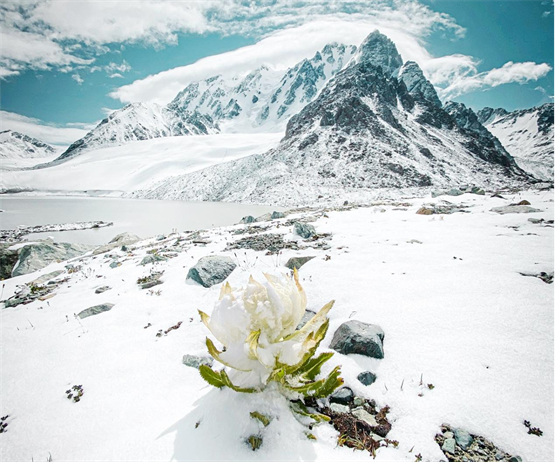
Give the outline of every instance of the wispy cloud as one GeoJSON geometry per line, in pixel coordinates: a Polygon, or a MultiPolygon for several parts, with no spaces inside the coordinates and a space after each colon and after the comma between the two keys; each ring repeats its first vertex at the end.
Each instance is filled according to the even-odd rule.
{"type": "Polygon", "coordinates": [[[460,75],[456,75],[448,85],[439,91],[440,95],[443,99],[450,99],[468,93],[480,90],[496,87],[503,84],[514,83],[523,84],[532,81],[536,81],[545,76],[551,71],[551,67],[546,63],[539,64],[532,62],[515,63],[510,61],[500,68],[496,68],[485,72],[477,73],[470,71],[460,75]]]}
{"type": "Polygon", "coordinates": [[[72,74],[71,77],[74,81],[76,81],[78,85],[82,85],[84,81],[78,73],[74,73],[76,74],[72,74]]]}
{"type": "MultiPolygon", "coordinates": [[[[11,46],[0,49],[0,67],[4,68],[0,78],[16,74],[24,69],[70,68],[65,71],[70,72],[76,65],[87,66],[92,64],[96,55],[105,53],[116,45],[136,43],[157,47],[176,44],[180,33],[196,33],[217,32],[223,35],[238,34],[263,38],[277,29],[296,27],[311,21],[317,21],[341,16],[403,30],[410,34],[421,37],[438,28],[449,30],[456,36],[464,36],[464,30],[448,15],[436,12],[415,0],[263,0],[259,2],[246,2],[242,0],[205,0],[201,2],[178,2],[166,0],[134,2],[124,1],[101,2],[92,0],[82,0],[78,2],[62,2],[51,0],[8,0],[0,9],[0,28],[4,34],[3,41],[11,46]]],[[[116,69],[112,74],[124,72],[116,69]]]]}
{"type": "Polygon", "coordinates": [[[62,146],[67,146],[78,139],[84,136],[90,130],[97,124],[74,123],[61,126],[51,124],[47,124],[39,119],[28,117],[8,111],[0,111],[0,131],[11,129],[33,137],[50,144],[62,146]]]}

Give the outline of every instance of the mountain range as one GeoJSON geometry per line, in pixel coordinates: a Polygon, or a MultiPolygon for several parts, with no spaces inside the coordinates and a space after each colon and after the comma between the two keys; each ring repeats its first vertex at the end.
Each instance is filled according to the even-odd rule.
{"type": "Polygon", "coordinates": [[[82,154],[135,141],[188,135],[243,134],[247,137],[255,133],[286,133],[279,145],[269,151],[160,180],[145,189],[129,192],[134,197],[192,200],[219,200],[273,203],[279,195],[282,203],[306,202],[341,191],[355,194],[363,189],[458,185],[469,183],[492,187],[537,179],[553,180],[553,104],[510,113],[502,109],[486,108],[476,113],[462,103],[448,102],[444,105],[416,62],[403,61],[394,43],[376,30],[358,47],[333,43],[283,73],[263,65],[242,78],[219,75],[188,85],[166,106],[148,103],[134,103],[112,113],[85,136],[75,142],[53,162],[36,166],[42,168],[56,166],[82,154]]]}
{"type": "Polygon", "coordinates": [[[19,158],[23,159],[51,157],[53,155],[57,152],[56,148],[45,143],[37,139],[13,130],[0,131],[0,158],[7,159],[19,158]]]}

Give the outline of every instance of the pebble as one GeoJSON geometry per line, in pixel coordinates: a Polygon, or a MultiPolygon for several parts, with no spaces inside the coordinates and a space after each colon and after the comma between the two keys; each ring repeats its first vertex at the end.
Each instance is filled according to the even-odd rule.
{"type": "Polygon", "coordinates": [[[352,414],[359,419],[362,420],[368,424],[373,427],[377,426],[378,424],[373,415],[369,414],[366,410],[358,408],[352,411],[352,414]]]}
{"type": "Polygon", "coordinates": [[[330,409],[335,413],[349,413],[350,410],[348,406],[336,403],[331,403],[330,405],[330,409]]]}
{"type": "Polygon", "coordinates": [[[455,452],[455,439],[453,438],[449,438],[445,440],[443,444],[442,449],[444,452],[448,452],[452,454],[456,453],[455,452]]]}

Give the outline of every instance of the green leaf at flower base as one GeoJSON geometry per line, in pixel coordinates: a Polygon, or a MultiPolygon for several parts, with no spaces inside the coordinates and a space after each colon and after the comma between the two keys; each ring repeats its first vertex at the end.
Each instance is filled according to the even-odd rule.
{"type": "Polygon", "coordinates": [[[225,386],[220,373],[211,369],[208,365],[200,365],[199,370],[201,377],[208,383],[213,386],[217,388],[221,388],[225,386]]]}
{"type": "Polygon", "coordinates": [[[224,369],[220,373],[221,378],[225,386],[237,392],[246,393],[256,393],[261,391],[261,390],[254,388],[245,388],[234,385],[231,381],[224,369]]]}
{"type": "Polygon", "coordinates": [[[232,365],[226,361],[222,359],[220,355],[221,355],[222,352],[218,351],[211,339],[207,337],[206,340],[206,345],[210,354],[214,359],[222,364],[231,368],[245,372],[249,372],[251,370],[245,369],[241,369],[237,367],[232,365]]]}
{"type": "Polygon", "coordinates": [[[322,386],[313,396],[316,398],[322,398],[326,397],[330,395],[339,387],[343,385],[344,381],[340,376],[341,371],[340,366],[336,366],[332,371],[325,380],[322,386]]]}
{"type": "Polygon", "coordinates": [[[301,401],[293,401],[288,404],[290,404],[290,408],[293,412],[302,416],[311,418],[313,420],[318,423],[324,422],[328,422],[332,419],[324,414],[316,413],[311,413],[301,401]]]}
{"type": "Polygon", "coordinates": [[[318,357],[314,358],[310,358],[302,367],[298,369],[297,373],[300,374],[301,378],[308,380],[314,380],[317,375],[319,374],[324,363],[328,361],[335,353],[329,352],[327,353],[321,353],[318,357]]]}

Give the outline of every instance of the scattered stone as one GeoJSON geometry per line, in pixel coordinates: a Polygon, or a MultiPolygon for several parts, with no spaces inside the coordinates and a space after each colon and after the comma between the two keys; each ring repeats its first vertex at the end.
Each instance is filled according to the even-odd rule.
{"type": "Polygon", "coordinates": [[[256,221],[255,217],[251,216],[246,216],[242,218],[239,223],[242,224],[248,224],[253,223],[256,221]]]}
{"type": "Polygon", "coordinates": [[[536,277],[540,279],[544,282],[548,284],[553,284],[554,272],[550,272],[530,273],[525,273],[521,272],[520,274],[523,276],[530,277],[536,277]]]}
{"type": "Polygon", "coordinates": [[[282,234],[273,234],[262,234],[246,237],[227,244],[226,251],[238,249],[251,249],[255,251],[266,251],[268,256],[279,252],[284,249],[299,250],[302,248],[294,241],[284,241],[282,234]]]}
{"type": "Polygon", "coordinates": [[[494,207],[490,210],[500,214],[519,213],[532,213],[541,212],[541,210],[525,205],[509,205],[507,206],[494,207]]]}
{"type": "Polygon", "coordinates": [[[300,329],[309,321],[316,315],[316,313],[310,310],[305,310],[305,312],[299,323],[296,328],[296,330],[299,330],[300,329]]]}
{"type": "Polygon", "coordinates": [[[95,294],[100,294],[105,292],[112,289],[111,288],[110,286],[101,286],[95,290],[95,294]]]}
{"type": "Polygon", "coordinates": [[[454,434],[456,441],[456,442],[461,448],[466,449],[470,446],[473,440],[472,436],[466,431],[458,428],[454,430],[454,434]]]}
{"type": "Polygon", "coordinates": [[[303,239],[307,239],[311,238],[316,235],[316,231],[313,225],[312,225],[305,223],[299,222],[295,222],[294,227],[294,229],[295,233],[302,237],[303,239]]]}
{"type": "Polygon", "coordinates": [[[425,215],[430,215],[434,214],[434,210],[431,208],[422,206],[422,207],[417,210],[416,214],[425,215]]]}
{"type": "Polygon", "coordinates": [[[337,403],[331,403],[330,405],[330,409],[335,413],[347,413],[351,410],[350,409],[348,406],[337,403]]]}
{"type": "Polygon", "coordinates": [[[442,450],[445,452],[448,452],[452,454],[455,454],[455,443],[456,443],[454,438],[446,438],[442,446],[442,450]]]}
{"type": "Polygon", "coordinates": [[[433,198],[443,195],[456,196],[462,195],[463,193],[462,191],[456,188],[453,188],[449,190],[433,190],[431,194],[433,198]]]}
{"type": "Polygon", "coordinates": [[[480,188],[475,186],[474,188],[473,186],[469,192],[473,194],[481,195],[485,195],[485,191],[484,190],[480,188]]]}
{"type": "Polygon", "coordinates": [[[0,280],[7,279],[11,277],[13,269],[17,262],[19,258],[19,254],[18,250],[10,249],[11,244],[2,244],[0,247],[0,280]]]}
{"type": "Polygon", "coordinates": [[[359,397],[355,397],[353,400],[353,405],[358,407],[363,406],[363,405],[365,401],[363,398],[359,397]]]}
{"type": "Polygon", "coordinates": [[[535,218],[528,218],[528,221],[532,223],[533,224],[540,224],[544,222],[544,220],[542,217],[541,219],[535,218]]]}
{"type": "Polygon", "coordinates": [[[285,213],[276,211],[274,211],[271,216],[271,218],[272,220],[277,219],[281,219],[286,217],[285,213]]]}
{"type": "Polygon", "coordinates": [[[162,284],[163,282],[158,279],[150,281],[149,281],[143,284],[141,284],[141,288],[142,290],[149,289],[158,285],[162,284]]]}
{"type": "Polygon", "coordinates": [[[422,242],[418,240],[414,239],[410,239],[412,240],[407,241],[407,243],[412,244],[422,244],[422,242]]]}
{"type": "Polygon", "coordinates": [[[58,270],[46,274],[41,276],[34,280],[28,283],[28,285],[33,286],[38,286],[55,278],[60,275],[64,273],[64,271],[62,270],[58,270]]]}
{"type": "Polygon", "coordinates": [[[298,270],[299,269],[305,264],[309,261],[315,258],[314,256],[307,256],[303,257],[293,257],[288,260],[285,266],[291,270],[297,269],[298,270]]]}
{"type": "Polygon", "coordinates": [[[506,199],[498,193],[495,193],[490,197],[495,198],[506,199]]]}
{"type": "Polygon", "coordinates": [[[258,217],[257,217],[255,221],[258,222],[268,221],[271,220],[271,214],[269,213],[267,213],[262,215],[258,217]]]}
{"type": "Polygon", "coordinates": [[[369,413],[365,410],[361,408],[357,408],[352,411],[352,414],[359,419],[365,422],[372,427],[377,427],[378,423],[373,415],[369,413]]]}
{"type": "Polygon", "coordinates": [[[203,356],[189,355],[187,354],[183,356],[182,361],[184,365],[198,369],[202,365],[206,365],[210,367],[213,365],[213,359],[207,356],[203,356]]]}
{"type": "Polygon", "coordinates": [[[108,244],[98,247],[93,251],[93,255],[98,255],[107,252],[116,248],[124,246],[128,246],[137,242],[142,239],[131,233],[121,233],[113,238],[108,244]]]}
{"type": "Polygon", "coordinates": [[[448,431],[443,434],[444,438],[448,439],[453,438],[454,438],[454,433],[450,431],[448,431]]]}
{"type": "Polygon", "coordinates": [[[372,384],[376,381],[377,377],[375,374],[369,371],[367,371],[360,373],[357,377],[357,379],[363,384],[367,386],[371,385],[372,384]]]}
{"type": "Polygon", "coordinates": [[[528,205],[528,206],[532,204],[530,202],[526,200],[523,200],[515,204],[509,204],[512,206],[519,206],[528,205]]]}
{"type": "Polygon", "coordinates": [[[446,201],[441,201],[441,204],[427,204],[418,209],[416,213],[422,215],[445,214],[452,214],[458,212],[465,213],[469,211],[466,210],[467,206],[453,204],[446,201]]]}
{"type": "Polygon", "coordinates": [[[238,266],[229,257],[210,255],[201,258],[188,272],[187,279],[191,279],[207,288],[224,281],[233,271],[238,266]]]}
{"type": "Polygon", "coordinates": [[[154,263],[167,261],[167,258],[157,254],[149,254],[144,257],[140,263],[141,266],[145,266],[145,265],[154,263]]]}
{"type": "Polygon", "coordinates": [[[156,237],[156,241],[161,241],[167,238],[166,237],[165,235],[159,235],[156,237]]]}
{"type": "Polygon", "coordinates": [[[329,398],[329,401],[332,402],[344,405],[347,405],[353,401],[354,395],[353,391],[348,387],[342,387],[334,392],[329,398]]]}
{"type": "Polygon", "coordinates": [[[149,289],[155,286],[164,283],[160,279],[164,272],[160,271],[161,272],[152,272],[148,275],[137,279],[137,284],[141,286],[141,289],[149,289]]]}
{"type": "Polygon", "coordinates": [[[383,342],[384,338],[384,333],[380,326],[365,323],[353,320],[343,323],[334,334],[330,347],[342,354],[359,354],[378,359],[384,358],[383,342]]]}
{"type": "Polygon", "coordinates": [[[110,263],[109,267],[113,269],[118,267],[122,265],[122,263],[116,260],[115,260],[110,263]]]}
{"type": "Polygon", "coordinates": [[[80,312],[77,316],[81,319],[82,319],[95,315],[108,311],[110,311],[115,305],[111,303],[106,303],[98,305],[86,309],[80,312]]]}

